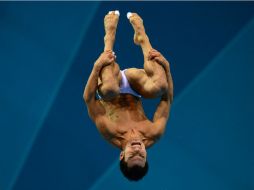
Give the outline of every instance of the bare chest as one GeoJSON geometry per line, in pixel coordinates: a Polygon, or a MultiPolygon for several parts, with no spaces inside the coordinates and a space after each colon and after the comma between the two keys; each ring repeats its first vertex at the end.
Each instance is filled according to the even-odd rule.
{"type": "Polygon", "coordinates": [[[106,139],[108,141],[115,146],[118,146],[116,147],[121,148],[126,139],[134,138],[143,139],[141,140],[145,143],[143,144],[151,144],[153,141],[152,137],[149,135],[152,128],[152,125],[150,121],[148,120],[136,122],[131,120],[126,120],[126,122],[125,123],[119,122],[120,123],[116,122],[114,124],[107,128],[107,130],[102,134],[106,139]]]}
{"type": "Polygon", "coordinates": [[[128,136],[132,135],[140,135],[144,140],[149,139],[148,135],[151,130],[152,123],[146,116],[142,106],[141,101],[137,100],[132,97],[127,96],[123,96],[116,100],[111,102],[102,102],[103,105],[106,111],[106,117],[108,121],[107,125],[104,126],[104,130],[101,131],[102,135],[111,143],[117,146],[121,146],[121,142],[128,136]]]}

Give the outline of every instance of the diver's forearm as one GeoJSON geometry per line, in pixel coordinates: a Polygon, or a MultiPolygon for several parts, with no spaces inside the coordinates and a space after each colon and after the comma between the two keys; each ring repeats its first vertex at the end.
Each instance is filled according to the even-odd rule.
{"type": "Polygon", "coordinates": [[[174,86],[173,88],[173,82],[172,77],[170,72],[170,70],[167,74],[168,87],[167,96],[169,99],[170,103],[172,103],[173,99],[173,90],[174,86]]]}
{"type": "Polygon", "coordinates": [[[98,87],[98,80],[100,73],[100,72],[102,68],[102,64],[101,64],[97,62],[94,65],[94,66],[87,82],[87,84],[84,91],[84,95],[83,96],[85,101],[88,102],[94,99],[95,99],[96,93],[96,91],[98,87]]]}
{"type": "Polygon", "coordinates": [[[164,99],[169,99],[170,103],[172,103],[173,99],[173,83],[172,76],[170,70],[170,65],[168,61],[167,62],[165,65],[167,66],[164,67],[165,71],[168,84],[168,87],[166,92],[163,96],[164,99]]]}
{"type": "Polygon", "coordinates": [[[168,69],[167,71],[165,70],[166,71],[166,75],[168,83],[168,88],[166,92],[162,95],[160,101],[154,114],[153,120],[154,122],[161,118],[163,118],[167,119],[169,115],[170,109],[171,104],[173,100],[173,83],[170,71],[168,69]]]}

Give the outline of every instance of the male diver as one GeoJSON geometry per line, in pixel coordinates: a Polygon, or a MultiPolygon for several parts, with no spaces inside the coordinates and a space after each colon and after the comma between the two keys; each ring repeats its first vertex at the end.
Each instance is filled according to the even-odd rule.
{"type": "Polygon", "coordinates": [[[89,115],[104,138],[112,144],[121,149],[120,158],[120,169],[126,178],[136,181],[140,179],[147,173],[148,169],[147,154],[146,149],[154,144],[161,136],[164,132],[167,120],[169,116],[170,108],[173,98],[173,85],[169,63],[159,52],[153,49],[145,32],[143,21],[137,13],[128,13],[127,16],[135,31],[134,38],[135,44],[140,45],[144,56],[144,69],[130,68],[121,71],[116,61],[116,57],[113,48],[116,30],[119,18],[119,11],[110,11],[104,18],[105,35],[104,40],[104,51],[95,62],[89,78],[86,85],[83,96],[88,110],[89,115]],[[154,114],[152,122],[146,116],[142,106],[141,97],[146,98],[153,98],[160,97],[160,101],[154,114]]]}

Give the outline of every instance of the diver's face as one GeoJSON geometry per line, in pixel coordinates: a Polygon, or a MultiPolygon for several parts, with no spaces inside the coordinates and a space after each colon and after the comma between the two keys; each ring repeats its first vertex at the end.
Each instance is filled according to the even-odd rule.
{"type": "Polygon", "coordinates": [[[137,140],[129,142],[128,142],[124,150],[124,151],[121,152],[120,159],[122,159],[124,158],[126,163],[128,167],[133,167],[134,165],[138,165],[142,167],[144,167],[145,166],[147,154],[144,143],[142,141],[138,141],[137,140]]]}

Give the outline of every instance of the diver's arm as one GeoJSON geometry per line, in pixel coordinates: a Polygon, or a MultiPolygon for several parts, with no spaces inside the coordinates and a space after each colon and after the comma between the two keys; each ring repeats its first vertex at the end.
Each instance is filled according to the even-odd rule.
{"type": "Polygon", "coordinates": [[[169,99],[166,95],[163,95],[161,98],[156,110],[154,114],[153,121],[154,126],[153,127],[152,132],[153,136],[155,136],[160,137],[164,132],[168,118],[169,118],[170,108],[170,104],[171,106],[169,99]]]}
{"type": "Polygon", "coordinates": [[[98,87],[98,80],[100,73],[100,72],[103,67],[112,63],[114,59],[114,54],[113,56],[112,51],[106,51],[101,54],[101,55],[97,60],[95,63],[86,85],[84,92],[83,97],[88,109],[89,116],[95,121],[100,116],[105,115],[105,110],[99,100],[96,100],[96,91],[98,87]]]}
{"type": "Polygon", "coordinates": [[[171,76],[169,63],[163,56],[159,56],[154,58],[157,62],[163,66],[165,70],[168,84],[168,88],[166,92],[162,95],[160,101],[154,114],[153,120],[154,128],[153,134],[158,137],[159,137],[164,133],[167,121],[169,117],[170,112],[170,108],[173,100],[173,83],[172,76],[171,76]]]}

